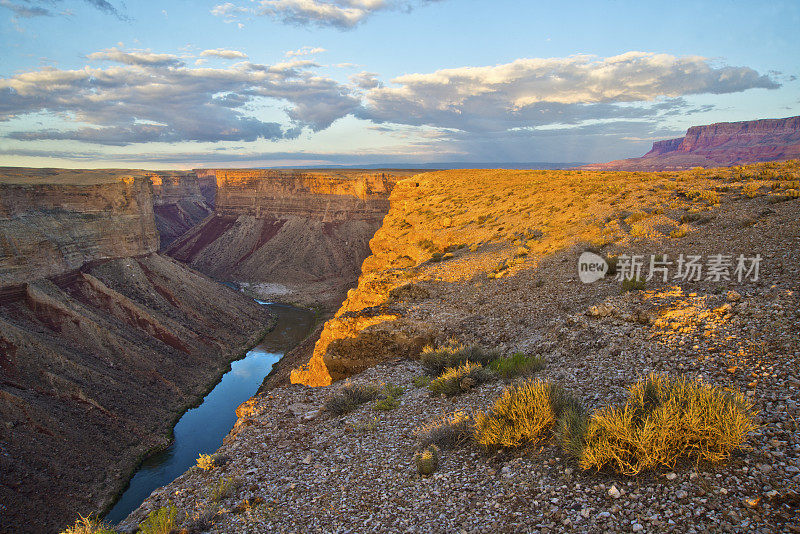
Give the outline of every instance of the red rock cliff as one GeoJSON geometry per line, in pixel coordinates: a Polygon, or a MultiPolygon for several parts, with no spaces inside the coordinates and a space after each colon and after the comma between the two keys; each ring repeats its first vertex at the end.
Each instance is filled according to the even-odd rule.
{"type": "Polygon", "coordinates": [[[674,170],[685,169],[697,166],[705,167],[739,165],[767,161],[774,161],[800,158],[800,116],[779,119],[768,119],[714,124],[689,128],[685,136],[681,138],[655,142],[651,150],[642,157],[584,166],[584,170],[674,170]]]}

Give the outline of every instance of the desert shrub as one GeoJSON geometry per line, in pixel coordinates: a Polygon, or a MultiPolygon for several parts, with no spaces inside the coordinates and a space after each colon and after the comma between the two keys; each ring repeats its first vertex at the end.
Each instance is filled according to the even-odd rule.
{"type": "Polygon", "coordinates": [[[382,389],[384,395],[396,398],[403,395],[405,392],[405,388],[401,386],[392,384],[388,383],[384,384],[383,391],[382,389]]]}
{"type": "Polygon", "coordinates": [[[197,467],[203,470],[211,470],[214,466],[214,460],[212,455],[200,454],[196,461],[197,467]]]}
{"type": "Polygon", "coordinates": [[[99,518],[91,516],[79,516],[74,525],[65,529],[61,534],[117,534],[117,531],[110,526],[102,522],[99,518]]]}
{"type": "Polygon", "coordinates": [[[699,192],[699,198],[709,204],[715,205],[720,203],[720,195],[716,191],[710,190],[703,190],[699,192]]]}
{"type": "Polygon", "coordinates": [[[642,212],[636,212],[627,217],[625,220],[626,224],[632,225],[637,222],[645,219],[649,217],[648,213],[642,212]]]}
{"type": "Polygon", "coordinates": [[[646,283],[643,279],[637,278],[627,278],[622,281],[621,288],[621,292],[640,291],[646,289],[646,283]]]}
{"type": "Polygon", "coordinates": [[[480,445],[488,449],[506,447],[517,447],[530,443],[535,443],[542,439],[547,431],[554,425],[557,416],[552,403],[560,394],[559,389],[551,383],[538,380],[527,380],[514,387],[506,389],[489,412],[477,412],[473,439],[480,445]]]}
{"type": "Polygon", "coordinates": [[[427,387],[431,382],[432,378],[427,375],[422,375],[414,378],[413,383],[415,387],[427,387]]]}
{"type": "Polygon", "coordinates": [[[425,347],[420,356],[420,362],[426,374],[432,376],[439,376],[448,368],[456,367],[466,362],[480,363],[484,366],[501,355],[495,350],[489,350],[477,345],[471,345],[467,346],[450,339],[448,342],[436,349],[430,346],[425,347]]]}
{"type": "Polygon", "coordinates": [[[140,534],[168,534],[177,527],[177,507],[170,505],[151,511],[143,522],[139,526],[140,534]]]}
{"type": "Polygon", "coordinates": [[[688,212],[685,214],[681,215],[679,222],[683,225],[690,223],[694,223],[698,225],[705,224],[713,220],[713,216],[707,213],[697,212],[688,212]]]}
{"type": "Polygon", "coordinates": [[[400,404],[396,397],[398,397],[405,393],[405,389],[401,386],[390,384],[384,384],[383,388],[380,390],[379,395],[382,397],[373,405],[373,409],[380,410],[391,410],[397,408],[400,404]]]}
{"type": "Polygon", "coordinates": [[[385,411],[392,410],[400,406],[399,402],[396,398],[391,396],[387,396],[379,400],[373,405],[373,409],[381,411],[385,411]]]}
{"type": "Polygon", "coordinates": [[[234,495],[235,492],[243,485],[239,479],[231,478],[220,478],[211,488],[209,499],[215,503],[219,502],[234,495]]]}
{"type": "Polygon", "coordinates": [[[588,421],[584,446],[580,454],[580,466],[585,469],[609,467],[620,474],[634,475],[644,470],[662,467],[672,468],[680,458],[691,458],[701,461],[717,462],[726,459],[744,440],[749,432],[755,429],[753,406],[741,394],[727,391],[695,381],[652,375],[629,387],[629,398],[623,407],[606,407],[594,413],[588,421]]]}
{"type": "Polygon", "coordinates": [[[489,363],[489,369],[494,372],[506,378],[511,378],[522,375],[536,372],[542,369],[545,363],[543,357],[535,355],[527,355],[521,352],[517,352],[511,356],[498,358],[489,363]]]}
{"type": "Polygon", "coordinates": [[[196,461],[197,467],[203,470],[210,470],[216,467],[221,467],[230,461],[230,456],[220,453],[216,453],[212,455],[200,454],[196,461]]]}
{"type": "Polygon", "coordinates": [[[438,377],[432,381],[428,387],[431,392],[435,395],[443,394],[449,396],[455,395],[469,390],[474,387],[491,379],[491,374],[479,363],[475,363],[468,361],[456,367],[448,368],[438,377]]]}
{"type": "Polygon", "coordinates": [[[430,445],[420,452],[419,452],[414,455],[414,462],[416,466],[418,474],[425,476],[433,474],[438,469],[439,463],[439,455],[438,453],[439,449],[434,445],[430,445]]]}
{"type": "Polygon", "coordinates": [[[580,459],[582,451],[585,445],[585,438],[588,425],[588,415],[582,406],[573,404],[564,408],[556,424],[556,434],[563,450],[575,458],[580,459]]]}
{"type": "Polygon", "coordinates": [[[436,252],[438,248],[431,239],[423,239],[418,241],[418,246],[423,249],[430,253],[436,252]]]}
{"type": "Polygon", "coordinates": [[[616,275],[618,271],[618,256],[614,255],[610,255],[605,258],[608,268],[605,274],[607,277],[616,275]]]}
{"type": "Polygon", "coordinates": [[[769,203],[773,204],[781,202],[800,198],[800,192],[796,189],[788,189],[779,194],[770,195],[767,199],[769,203]]]}
{"type": "Polygon", "coordinates": [[[466,444],[470,439],[472,435],[473,423],[472,419],[465,413],[461,411],[446,415],[419,428],[415,432],[423,447],[434,445],[444,449],[454,448],[466,444]]]}
{"type": "Polygon", "coordinates": [[[753,198],[759,194],[760,184],[753,182],[742,185],[742,193],[748,197],[753,198]]]}
{"type": "Polygon", "coordinates": [[[683,224],[671,232],[670,237],[675,238],[681,238],[686,236],[689,232],[688,226],[684,224],[683,224]]]}
{"type": "Polygon", "coordinates": [[[336,415],[342,415],[351,412],[363,403],[376,399],[380,392],[380,387],[374,384],[357,384],[347,383],[342,388],[327,399],[324,404],[325,410],[336,415]]]}

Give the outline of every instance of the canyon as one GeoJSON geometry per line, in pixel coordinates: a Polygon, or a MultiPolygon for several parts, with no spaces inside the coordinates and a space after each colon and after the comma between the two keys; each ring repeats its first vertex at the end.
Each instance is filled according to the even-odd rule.
{"type": "Polygon", "coordinates": [[[213,175],[204,174],[199,172],[160,172],[148,174],[154,189],[154,211],[155,221],[160,237],[160,248],[165,249],[176,239],[200,223],[213,213],[213,206],[216,194],[216,181],[213,175]]]}
{"type": "Polygon", "coordinates": [[[690,127],[683,138],[654,142],[651,150],[641,157],[587,165],[578,168],[586,170],[633,171],[660,171],[688,169],[694,167],[710,167],[740,165],[766,161],[779,161],[800,158],[800,116],[778,119],[765,119],[749,121],[720,123],[690,127]]]}
{"type": "MultiPolygon", "coordinates": [[[[239,421],[223,447],[235,448],[233,471],[247,464],[241,444],[253,437],[250,427],[261,415],[296,407],[286,424],[336,424],[318,411],[328,390],[299,388],[293,384],[340,387],[337,382],[369,375],[391,383],[394,364],[399,375],[408,378],[423,347],[452,339],[510,351],[548,350],[548,357],[577,373],[589,372],[584,361],[566,359],[557,346],[575,336],[559,326],[579,324],[590,341],[598,329],[581,319],[586,309],[619,293],[613,285],[575,286],[572,266],[580,249],[621,250],[630,245],[667,248],[669,254],[692,252],[690,245],[710,250],[716,242],[734,243],[743,250],[763,250],[787,272],[796,248],[797,166],[793,162],[680,173],[668,169],[765,159],[785,160],[797,152],[798,117],[691,128],[685,138],[656,143],[644,160],[663,174],[635,174],[577,171],[480,171],[199,169],[194,171],[90,170],[0,168],[0,463],[0,532],[55,532],[80,514],[107,510],[139,460],[169,444],[172,424],[187,408],[197,403],[216,379],[273,325],[273,317],[249,297],[316,308],[320,321],[316,331],[277,364],[256,395],[237,409],[239,421]],[[758,244],[762,230],[777,236],[781,227],[788,229],[769,245],[758,244]]],[[[166,496],[158,492],[125,523],[132,528],[166,496]]],[[[614,329],[605,336],[634,355],[637,347],[615,337],[614,329]]],[[[567,378],[562,369],[552,369],[552,376],[586,386],[584,378],[567,378]]],[[[757,307],[766,302],[759,286],[747,296],[757,307]]],[[[603,376],[596,383],[622,385],[621,379],[603,376]]],[[[397,421],[405,435],[414,434],[407,421],[397,421]]],[[[610,395],[606,387],[592,386],[600,397],[610,395]]],[[[475,397],[464,408],[476,408],[483,400],[475,397]]],[[[695,289],[716,297],[708,284],[695,289]]],[[[774,343],[791,344],[797,340],[784,336],[774,343]]],[[[589,342],[575,353],[588,357],[589,342]]],[[[625,297],[614,306],[631,307],[625,297]]],[[[196,484],[197,472],[185,475],[196,484]]]]}
{"type": "Polygon", "coordinates": [[[169,444],[172,425],[184,410],[200,401],[209,385],[229,367],[229,361],[250,347],[271,326],[273,319],[259,304],[158,252],[160,242],[154,212],[153,173],[136,171],[80,171],[0,168],[0,428],[0,532],[54,532],[80,514],[99,512],[109,506],[140,458],[169,444]]]}
{"type": "Polygon", "coordinates": [[[213,215],[167,247],[166,254],[214,278],[236,283],[259,298],[292,303],[304,306],[318,306],[330,310],[337,308],[358,277],[363,260],[369,255],[369,242],[389,208],[389,194],[399,178],[415,173],[411,171],[293,171],[215,169],[202,171],[204,175],[215,175],[216,191],[213,215]]]}
{"type": "Polygon", "coordinates": [[[800,457],[798,392],[800,247],[800,161],[785,161],[734,167],[646,173],[567,171],[458,170],[418,174],[396,182],[389,197],[389,210],[372,240],[356,286],[316,336],[298,347],[290,384],[270,382],[236,410],[238,421],[216,453],[227,462],[210,469],[193,467],[151,496],[117,527],[131,533],[151,513],[175,508],[177,527],[193,532],[372,532],[393,529],[426,532],[644,532],[714,530],[729,532],[783,532],[797,524],[800,457]],[[564,388],[589,413],[623,405],[630,385],[651,372],[741,392],[758,412],[758,425],[742,447],[722,462],[677,462],[634,477],[582,467],[554,430],[520,448],[487,449],[470,439],[470,414],[495,409],[508,390],[530,380],[543,380],[564,388]],[[419,356],[427,343],[440,348],[455,342],[540,359],[544,368],[515,376],[495,376],[484,382],[460,380],[457,393],[444,397],[429,387],[419,356]],[[761,257],[760,272],[737,278],[733,269],[715,279],[707,269],[717,255],[761,257]],[[589,283],[579,281],[579,259],[586,251],[616,262],[618,274],[589,283]],[[630,289],[622,280],[624,254],[643,258],[642,284],[630,289]],[[435,473],[423,473],[414,457],[427,446],[426,437],[440,445],[435,473]],[[382,393],[342,413],[334,404],[371,388],[382,393]],[[696,255],[701,258],[702,276],[679,276],[681,259],[696,255]],[[647,276],[651,257],[671,262],[667,276],[647,276]],[[467,417],[466,429],[445,422],[467,417]]]}

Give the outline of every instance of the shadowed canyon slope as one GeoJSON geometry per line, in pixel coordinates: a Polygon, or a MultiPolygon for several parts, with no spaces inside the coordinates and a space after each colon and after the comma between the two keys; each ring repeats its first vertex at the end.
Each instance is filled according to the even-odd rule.
{"type": "Polygon", "coordinates": [[[213,205],[216,189],[216,184],[213,176],[199,176],[195,173],[166,172],[148,173],[152,183],[155,195],[154,208],[155,221],[160,235],[160,248],[164,249],[176,239],[201,222],[213,212],[213,205]]]}
{"type": "Polygon", "coordinates": [[[363,260],[369,253],[368,243],[389,208],[388,196],[399,176],[413,174],[413,171],[314,171],[224,170],[212,170],[216,178],[216,194],[214,216],[175,241],[167,250],[169,255],[215,278],[239,283],[265,299],[274,299],[308,305],[323,304],[336,307],[341,302],[347,289],[355,284],[363,260]]]}
{"type": "Polygon", "coordinates": [[[740,165],[752,163],[800,158],[800,116],[779,119],[768,119],[714,124],[689,128],[685,137],[655,142],[650,152],[641,157],[587,165],[579,168],[587,170],[650,171],[688,169],[694,167],[707,167],[740,165]]]}
{"type": "Polygon", "coordinates": [[[173,422],[189,406],[199,401],[210,383],[226,369],[231,358],[243,352],[271,323],[271,316],[258,304],[157,252],[160,243],[153,212],[154,195],[149,173],[134,171],[65,171],[42,169],[3,169],[0,173],[0,420],[0,518],[0,531],[52,533],[81,514],[102,510],[125,483],[126,476],[146,452],[167,445],[173,422]]]}

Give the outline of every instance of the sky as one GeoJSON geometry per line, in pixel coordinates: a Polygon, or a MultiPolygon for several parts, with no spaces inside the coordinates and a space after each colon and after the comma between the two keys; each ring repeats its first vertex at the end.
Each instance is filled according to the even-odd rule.
{"type": "Polygon", "coordinates": [[[510,164],[532,162],[596,162],[643,155],[655,140],[679,137],[692,125],[800,115],[800,3],[796,0],[647,1],[427,0],[126,0],[0,0],[0,166],[172,169],[340,164],[345,165],[463,162],[510,164]]]}

